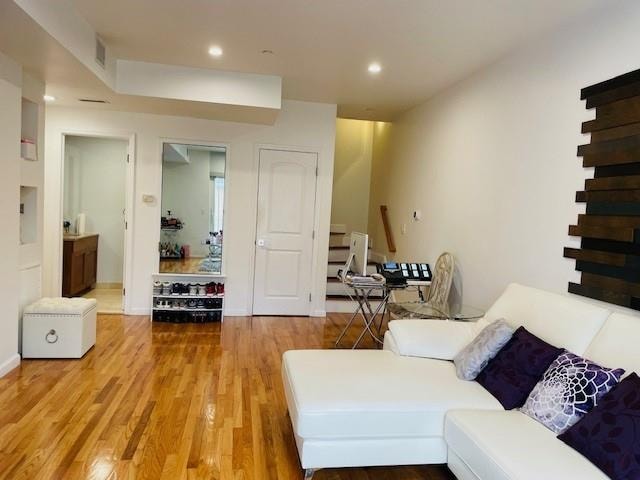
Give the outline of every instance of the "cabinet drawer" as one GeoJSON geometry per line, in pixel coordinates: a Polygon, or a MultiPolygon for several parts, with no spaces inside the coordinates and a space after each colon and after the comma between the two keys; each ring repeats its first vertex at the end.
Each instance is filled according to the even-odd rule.
{"type": "Polygon", "coordinates": [[[88,251],[97,250],[98,246],[98,235],[87,237],[75,240],[72,241],[72,249],[73,253],[79,253],[88,251]]]}

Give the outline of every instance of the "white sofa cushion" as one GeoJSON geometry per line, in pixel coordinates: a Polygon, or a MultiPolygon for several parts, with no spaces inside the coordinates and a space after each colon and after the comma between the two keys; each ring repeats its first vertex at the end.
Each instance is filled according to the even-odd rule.
{"type": "Polygon", "coordinates": [[[492,306],[486,314],[484,318],[490,322],[502,318],[515,327],[523,326],[529,331],[554,346],[565,348],[575,354],[582,355],[585,351],[610,314],[610,310],[566,296],[516,284],[510,284],[505,291],[492,306]]]}
{"type": "Polygon", "coordinates": [[[296,435],[305,438],[355,438],[442,437],[444,429],[444,417],[447,410],[454,408],[503,409],[498,401],[477,383],[459,380],[456,376],[453,362],[400,356],[388,351],[316,350],[292,350],[283,355],[283,380],[290,414],[296,435]]]}
{"type": "Polygon", "coordinates": [[[404,320],[396,320],[389,322],[389,330],[393,337],[399,355],[422,357],[447,360],[451,360],[477,336],[487,324],[484,320],[470,322],[423,319],[408,319],[404,320]]]}
{"type": "Polygon", "coordinates": [[[640,340],[640,317],[618,313],[613,313],[607,320],[604,325],[589,346],[584,356],[593,361],[609,368],[625,368],[625,377],[634,371],[640,374],[640,356],[638,352],[638,344],[640,340]]]}
{"type": "Polygon", "coordinates": [[[608,480],[605,475],[580,454],[555,438],[555,434],[539,423],[518,411],[487,411],[464,410],[449,412],[446,417],[445,438],[453,457],[457,457],[481,480],[608,480]]]}

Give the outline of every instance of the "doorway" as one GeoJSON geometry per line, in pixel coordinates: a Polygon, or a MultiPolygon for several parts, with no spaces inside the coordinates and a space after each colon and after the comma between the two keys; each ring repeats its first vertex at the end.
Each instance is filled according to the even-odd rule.
{"type": "Polygon", "coordinates": [[[124,296],[126,244],[125,237],[128,226],[127,217],[127,183],[129,155],[129,143],[127,139],[103,137],[64,135],[63,216],[62,296],[93,298],[97,300],[98,313],[123,314],[124,296]]]}
{"type": "Polygon", "coordinates": [[[253,306],[253,315],[290,315],[309,316],[311,306],[312,268],[318,154],[314,153],[268,149],[259,149],[258,213],[256,227],[255,264],[253,306]]]}

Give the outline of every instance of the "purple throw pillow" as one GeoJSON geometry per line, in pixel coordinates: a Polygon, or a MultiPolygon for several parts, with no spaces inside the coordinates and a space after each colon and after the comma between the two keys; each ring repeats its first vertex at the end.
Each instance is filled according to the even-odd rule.
{"type": "Polygon", "coordinates": [[[562,441],[583,455],[613,480],[625,480],[640,479],[640,379],[636,373],[632,373],[603,397],[599,403],[576,424],[558,437],[562,441]]]}
{"type": "Polygon", "coordinates": [[[502,405],[505,409],[510,410],[522,406],[530,393],[553,361],[564,351],[550,345],[529,332],[523,327],[519,327],[508,342],[478,375],[476,381],[494,396],[502,405]]]}

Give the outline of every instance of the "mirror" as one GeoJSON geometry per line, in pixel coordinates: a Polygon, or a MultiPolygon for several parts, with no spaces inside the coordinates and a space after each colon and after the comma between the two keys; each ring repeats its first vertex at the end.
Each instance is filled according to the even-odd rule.
{"type": "Polygon", "coordinates": [[[162,191],[160,237],[159,253],[160,257],[159,273],[186,274],[222,274],[223,227],[226,151],[225,147],[164,143],[163,148],[162,191]]]}

